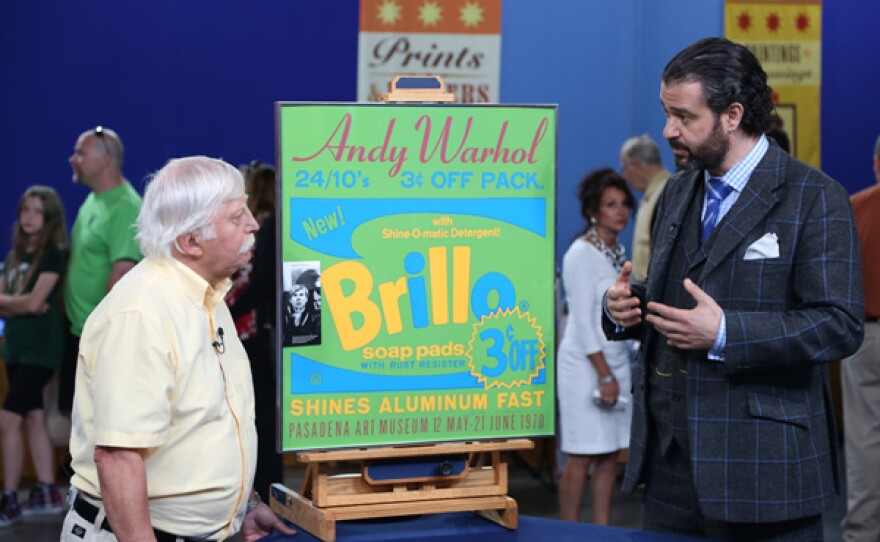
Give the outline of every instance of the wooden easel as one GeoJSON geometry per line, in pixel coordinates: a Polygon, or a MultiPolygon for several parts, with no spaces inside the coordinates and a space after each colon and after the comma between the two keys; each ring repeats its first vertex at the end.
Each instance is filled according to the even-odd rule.
{"type": "Polygon", "coordinates": [[[517,502],[506,495],[508,486],[508,464],[501,452],[534,448],[534,443],[529,438],[497,441],[440,443],[428,445],[310,452],[299,452],[296,459],[308,465],[300,494],[280,484],[272,484],[270,505],[274,512],[326,542],[333,542],[336,538],[336,522],[345,520],[467,511],[472,511],[509,529],[516,529],[518,521],[517,502]],[[439,465],[445,465],[447,457],[462,455],[468,457],[463,471],[443,475],[375,480],[368,474],[371,462],[391,459],[434,458],[439,465]],[[330,464],[350,461],[360,461],[360,472],[330,472],[338,469],[330,464]],[[479,465],[482,454],[488,454],[488,465],[479,465]]]}
{"type": "MultiPolygon", "coordinates": [[[[534,449],[534,442],[528,439],[439,443],[435,444],[306,452],[297,453],[297,461],[308,464],[300,494],[278,483],[271,486],[270,505],[273,511],[325,542],[334,542],[336,538],[336,521],[466,511],[472,511],[509,529],[516,529],[518,521],[517,502],[506,495],[508,487],[508,464],[501,452],[534,449]],[[402,465],[413,460],[419,462],[423,472],[398,476],[376,476],[372,468],[399,461],[402,465]],[[360,461],[360,470],[355,472],[339,467],[340,462],[360,461]],[[483,464],[484,454],[488,454],[488,464],[483,464]]],[[[447,92],[445,83],[439,76],[395,76],[389,84],[389,92],[381,94],[382,101],[408,103],[455,102],[455,94],[447,92]]]]}

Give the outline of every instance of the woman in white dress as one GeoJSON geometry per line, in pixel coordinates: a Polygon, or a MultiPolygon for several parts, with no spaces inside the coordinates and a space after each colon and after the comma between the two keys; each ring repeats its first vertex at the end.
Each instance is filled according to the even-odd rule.
{"type": "Polygon", "coordinates": [[[606,340],[601,328],[602,295],[616,278],[625,260],[624,248],[617,242],[618,234],[627,227],[635,200],[624,179],[612,170],[605,168],[589,173],[580,184],[578,190],[582,215],[587,221],[587,230],[573,242],[563,258],[562,279],[569,313],[558,355],[558,394],[561,422],[561,448],[568,456],[559,482],[560,515],[563,520],[577,521],[586,480],[592,468],[593,523],[607,525],[610,519],[611,497],[616,477],[619,451],[629,444],[631,414],[630,353],[633,344],[627,341],[611,342],[606,340]]]}

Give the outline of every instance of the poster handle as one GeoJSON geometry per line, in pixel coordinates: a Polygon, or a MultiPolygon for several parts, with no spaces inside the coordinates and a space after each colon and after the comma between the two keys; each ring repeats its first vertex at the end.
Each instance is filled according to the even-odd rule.
{"type": "Polygon", "coordinates": [[[394,103],[410,102],[421,103],[435,102],[446,103],[455,101],[455,94],[447,91],[445,83],[441,76],[425,75],[395,75],[389,83],[389,92],[380,94],[380,98],[383,102],[394,103]]]}

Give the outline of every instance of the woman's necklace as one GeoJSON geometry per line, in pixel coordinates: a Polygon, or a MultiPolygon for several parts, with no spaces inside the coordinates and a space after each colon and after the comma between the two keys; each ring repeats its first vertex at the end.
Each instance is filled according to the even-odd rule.
{"type": "Polygon", "coordinates": [[[595,247],[605,256],[618,273],[622,268],[626,260],[624,248],[620,242],[615,242],[613,248],[608,246],[599,236],[594,226],[591,226],[585,235],[585,240],[595,247]]]}

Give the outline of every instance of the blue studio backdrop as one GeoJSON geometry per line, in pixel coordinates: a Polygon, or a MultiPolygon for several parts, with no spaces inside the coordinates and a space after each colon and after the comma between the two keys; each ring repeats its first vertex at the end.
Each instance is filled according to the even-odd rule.
{"type": "MultiPolygon", "coordinates": [[[[100,124],[118,130],[126,147],[124,174],[141,193],[148,175],[173,157],[196,154],[220,157],[238,166],[255,159],[274,164],[274,104],[275,100],[348,101],[355,100],[359,0],[335,0],[331,2],[202,0],[139,3],[98,0],[87,2],[7,0],[0,4],[0,157],[0,253],[7,254],[19,195],[31,184],[49,184],[60,190],[70,224],[88,189],[72,184],[68,160],[78,133],[100,124]]],[[[619,167],[618,148],[628,136],[646,132],[660,142],[667,165],[672,161],[661,135],[664,119],[659,103],[659,77],[665,63],[680,49],[699,38],[723,33],[723,0],[504,0],[502,20],[501,102],[508,103],[559,103],[557,259],[583,225],[573,189],[586,171],[603,166],[619,167]]],[[[880,111],[874,106],[880,73],[857,60],[880,57],[880,43],[870,22],[880,19],[880,4],[871,0],[825,1],[822,124],[823,168],[852,192],[872,183],[870,155],[880,127],[880,111]]]]}

